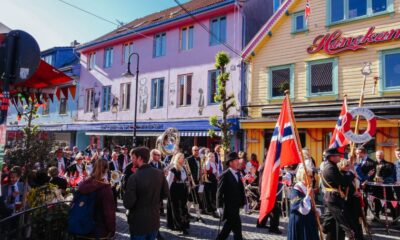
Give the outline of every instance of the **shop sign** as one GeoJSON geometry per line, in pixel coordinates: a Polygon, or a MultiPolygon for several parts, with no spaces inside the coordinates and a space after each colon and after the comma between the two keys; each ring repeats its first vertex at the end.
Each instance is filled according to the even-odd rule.
{"type": "Polygon", "coordinates": [[[365,49],[368,44],[373,44],[383,42],[387,42],[392,40],[396,40],[400,39],[400,29],[392,29],[388,31],[375,32],[375,27],[370,27],[365,35],[342,37],[342,30],[336,30],[335,32],[317,36],[314,40],[312,45],[307,48],[307,53],[312,54],[323,51],[327,54],[331,55],[347,51],[356,51],[361,49],[365,49]]]}
{"type": "MultiPolygon", "coordinates": [[[[133,129],[133,125],[131,124],[115,124],[113,125],[102,125],[101,128],[102,130],[113,131],[125,131],[123,130],[129,131],[133,129]]],[[[163,128],[163,124],[151,123],[149,124],[137,124],[137,128],[143,130],[162,130],[163,128]]]]}

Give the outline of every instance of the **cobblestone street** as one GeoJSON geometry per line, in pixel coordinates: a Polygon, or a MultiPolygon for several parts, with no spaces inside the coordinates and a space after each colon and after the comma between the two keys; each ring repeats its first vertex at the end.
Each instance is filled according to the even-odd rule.
{"type": "MultiPolygon", "coordinates": [[[[192,221],[188,236],[183,236],[180,232],[172,231],[166,228],[166,221],[165,217],[162,217],[161,222],[161,233],[166,240],[183,239],[215,239],[218,229],[218,220],[210,216],[203,216],[205,220],[205,224],[192,221]]],[[[243,238],[249,240],[282,240],[286,239],[287,218],[281,218],[280,228],[283,233],[282,235],[270,234],[268,233],[268,229],[259,229],[255,227],[257,216],[257,214],[250,215],[242,214],[241,216],[242,220],[243,238]]],[[[129,239],[129,227],[127,223],[125,213],[117,213],[117,227],[116,240],[124,240],[129,239]]],[[[400,239],[400,233],[392,233],[388,235],[383,230],[378,233],[376,231],[372,238],[374,240],[396,240],[400,239]]],[[[124,207],[120,206],[120,210],[124,207]]],[[[233,240],[233,237],[229,238],[233,240]]]]}

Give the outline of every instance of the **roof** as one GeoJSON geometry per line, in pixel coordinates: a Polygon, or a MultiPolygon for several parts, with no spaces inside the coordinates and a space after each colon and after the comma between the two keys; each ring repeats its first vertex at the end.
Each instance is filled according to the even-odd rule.
{"type": "Polygon", "coordinates": [[[297,0],[286,0],[279,8],[269,20],[263,25],[259,31],[247,45],[243,51],[242,53],[242,57],[243,59],[247,59],[253,54],[256,49],[263,41],[266,37],[271,34],[271,31],[274,26],[286,15],[288,10],[297,0]]]}
{"type": "MultiPolygon", "coordinates": [[[[147,28],[168,22],[175,19],[188,15],[180,6],[176,6],[164,10],[159,12],[154,13],[132,21],[131,22],[120,27],[115,30],[108,33],[94,40],[87,43],[83,44],[78,47],[80,50],[98,43],[111,39],[124,36],[131,33],[138,32],[143,29],[147,28]]],[[[236,2],[233,0],[192,0],[188,2],[183,4],[182,3],[183,8],[195,14],[195,12],[217,4],[232,3],[236,2]]]]}
{"type": "Polygon", "coordinates": [[[54,47],[41,51],[41,55],[43,56],[58,50],[69,50],[75,48],[72,46],[57,46],[55,47],[54,47]]]}

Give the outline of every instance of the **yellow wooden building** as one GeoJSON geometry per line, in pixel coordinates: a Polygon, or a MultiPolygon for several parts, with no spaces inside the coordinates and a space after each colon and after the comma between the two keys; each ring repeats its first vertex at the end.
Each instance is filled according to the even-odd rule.
{"type": "MultiPolygon", "coordinates": [[[[384,150],[386,159],[394,161],[394,150],[399,144],[400,94],[400,0],[331,0],[311,1],[311,12],[307,25],[305,18],[306,0],[286,0],[243,51],[243,56],[247,64],[247,106],[243,106],[247,114],[247,118],[241,121],[241,127],[244,131],[247,153],[255,153],[259,156],[264,156],[279,114],[284,90],[289,89],[303,147],[309,148],[314,159],[319,163],[322,159],[322,150],[328,147],[331,134],[336,124],[343,101],[344,93],[348,96],[348,108],[357,107],[363,82],[366,76],[365,100],[364,105],[372,110],[378,118],[375,139],[364,145],[372,155],[378,149],[384,150]],[[369,71],[360,71],[365,67],[369,71]]],[[[366,128],[366,124],[363,120],[361,130],[366,128]]]]}

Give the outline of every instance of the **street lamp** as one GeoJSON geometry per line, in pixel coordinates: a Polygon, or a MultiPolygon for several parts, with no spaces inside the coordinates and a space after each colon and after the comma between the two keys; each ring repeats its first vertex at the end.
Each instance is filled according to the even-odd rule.
{"type": "Polygon", "coordinates": [[[130,77],[135,75],[131,72],[130,68],[131,62],[131,58],[134,54],[137,58],[136,74],[135,93],[135,102],[134,117],[133,136],[133,147],[136,147],[136,140],[137,122],[137,111],[138,93],[138,85],[139,67],[139,58],[140,58],[138,53],[131,53],[128,58],[127,72],[121,75],[124,77],[130,77]]]}

